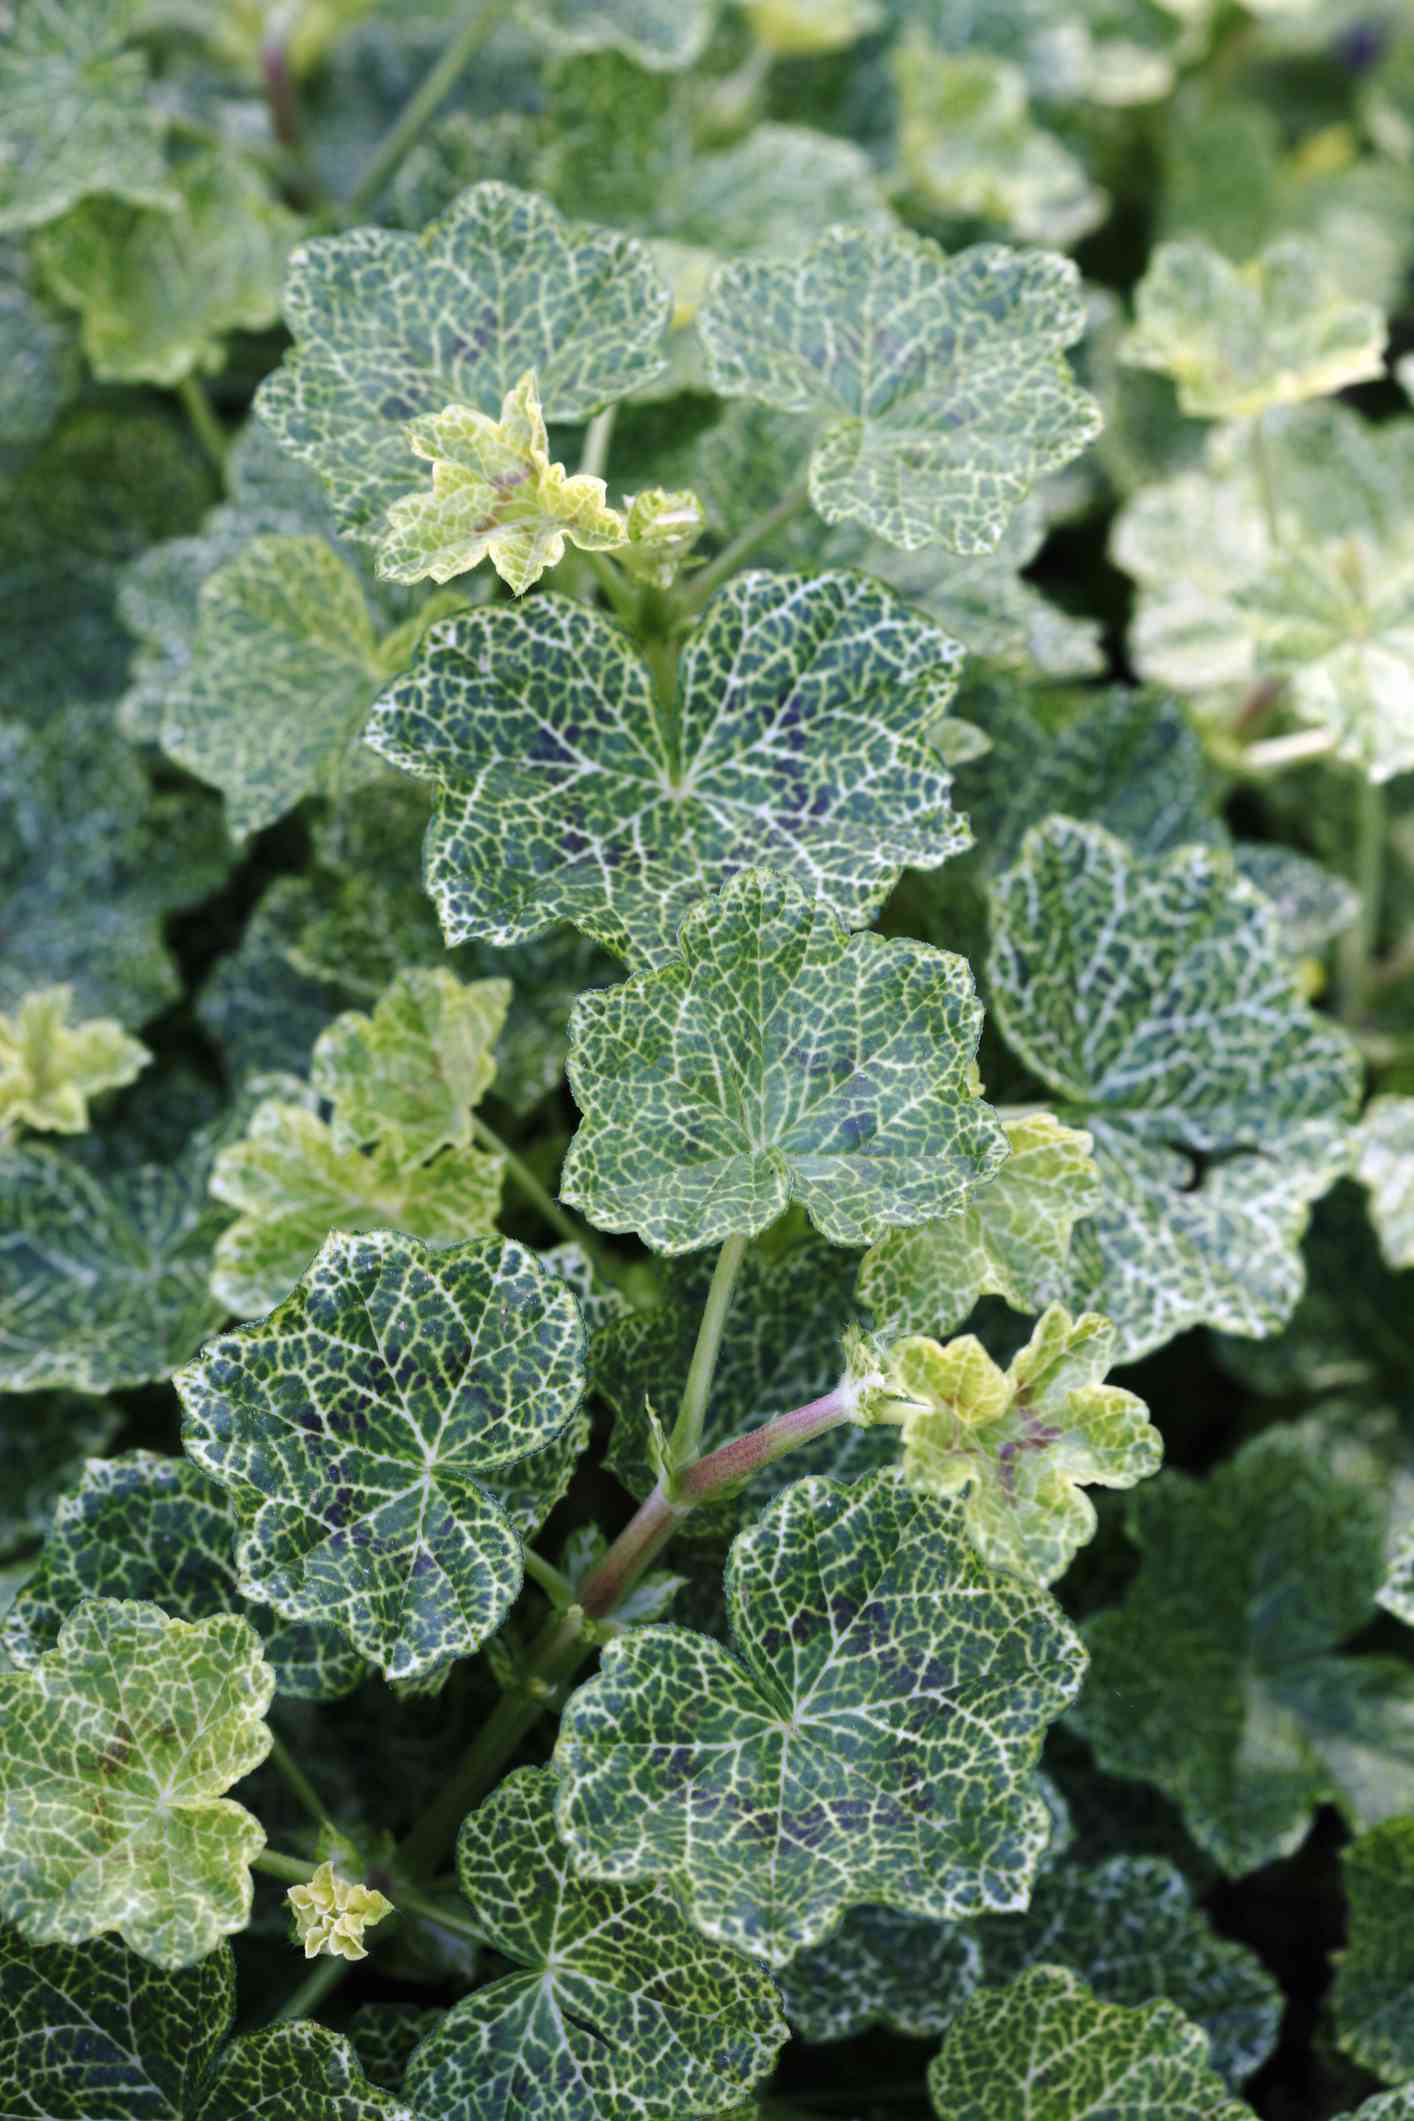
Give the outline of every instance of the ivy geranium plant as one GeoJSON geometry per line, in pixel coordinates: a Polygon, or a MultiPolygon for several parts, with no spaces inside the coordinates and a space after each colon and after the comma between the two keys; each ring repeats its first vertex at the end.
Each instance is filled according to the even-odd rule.
{"type": "Polygon", "coordinates": [[[868,0],[289,0],[14,0],[0,21],[0,613],[7,685],[0,744],[0,2121],[926,2121],[1414,2121],[1414,503],[1414,301],[1414,30],[1403,11],[1268,0],[1073,0],[889,10],[868,0]]]}

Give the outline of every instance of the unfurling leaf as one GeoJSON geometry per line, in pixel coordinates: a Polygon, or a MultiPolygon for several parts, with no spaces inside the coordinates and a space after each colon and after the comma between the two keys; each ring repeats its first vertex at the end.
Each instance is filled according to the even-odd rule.
{"type": "Polygon", "coordinates": [[[36,1943],[76,1943],[115,1928],[140,1955],[168,1969],[189,1966],[250,1920],[251,1864],[266,1839],[258,1820],[222,1794],[266,1758],[272,1737],[262,1718],[274,1690],[274,1677],[246,1620],[229,1614],[194,1623],[170,1619],[152,1604],[86,1600],[64,1625],[56,1647],[28,1671],[0,1674],[0,1911],[36,1943]]]}
{"type": "Polygon", "coordinates": [[[232,1493],[245,1525],[237,1557],[244,1591],[291,1618],[333,1622],[390,1679],[413,1679],[475,1649],[499,1623],[521,1586],[520,1537],[494,1491],[495,1474],[553,1443],[571,1420],[584,1389],[581,1328],[575,1299],[562,1281],[517,1243],[485,1239],[440,1252],[385,1229],[363,1237],[331,1235],[298,1289],[268,1319],[218,1338],[180,1375],[187,1453],[232,1493]]]}
{"type": "Polygon", "coordinates": [[[468,1142],[472,1115],[495,1076],[494,1053],[513,994],[509,980],[487,979],[464,983],[440,967],[415,967],[398,974],[369,1013],[345,1011],[318,1037],[311,1060],[311,1086],[331,1107],[329,1127],[336,1147],[345,1150],[377,1142],[408,1163],[421,1162],[443,1148],[468,1142]]]}
{"type": "Polygon", "coordinates": [[[1414,2081],[1414,1815],[1414,1811],[1373,1828],[1345,1847],[1341,1856],[1349,1913],[1347,1946],[1337,1954],[1331,2002],[1339,2046],[1364,2068],[1387,2082],[1414,2081]]]}
{"type": "Polygon", "coordinates": [[[634,576],[660,589],[669,589],[706,525],[705,513],[695,493],[654,487],[636,494],[627,511],[627,547],[618,555],[620,563],[634,576]]]}
{"type": "Polygon", "coordinates": [[[681,70],[699,57],[716,21],[716,0],[523,0],[525,20],[555,50],[574,53],[620,52],[643,68],[655,72],[681,70]]]}
{"type": "Polygon", "coordinates": [[[1075,1635],[1047,1593],[983,1569],[963,1531],[960,1508],[913,1496],[895,1474],[882,1473],[850,1487],[810,1476],[786,1489],[734,1543],[726,1576],[732,1647],[672,1625],[637,1629],[607,1646],[599,1673],[570,1698],[555,1758],[564,1780],[558,1818],[580,1871],[605,1880],[663,1879],[702,1931],[779,1967],[827,1934],[847,1906],[868,1901],[947,1919],[1024,1904],[1050,1825],[1031,1778],[1043,1730],[1077,1690],[1084,1664],[1075,1635]]]}
{"type": "Polygon", "coordinates": [[[889,1227],[953,1213],[998,1166],[1006,1150],[1000,1124],[975,1091],[972,1070],[982,1014],[964,960],[919,943],[843,932],[830,912],[784,877],[750,869],[688,916],[679,934],[680,956],[656,971],[579,999],[572,1022],[570,1081],[583,1116],[564,1165],[561,1194],[605,1230],[636,1230],[654,1250],[688,1252],[732,1234],[763,1231],[795,1199],[832,1243],[868,1243],[889,1227]]]}
{"type": "Polygon", "coordinates": [[[1354,1175],[1369,1191],[1371,1216],[1386,1260],[1395,1270],[1414,1266],[1414,1098],[1388,1095],[1373,1099],[1364,1112],[1355,1134],[1354,1175]]]}
{"type": "Polygon", "coordinates": [[[290,1887],[286,1896],[294,1918],[296,1942],[302,1944],[306,1959],[323,1954],[355,1961],[368,1957],[363,1934],[394,1911],[393,1903],[377,1890],[339,1876],[330,1860],[319,1865],[307,1882],[290,1887]]]}
{"type": "Polygon", "coordinates": [[[1046,1584],[1057,1579],[1096,1530],[1095,1510],[1082,1488],[1088,1483],[1126,1489],[1158,1470],[1163,1441],[1137,1395],[1102,1381],[1116,1358],[1116,1333],[1108,1321],[1092,1313],[1075,1320],[1055,1304],[1039,1320],[1030,1340],[1003,1373],[972,1335],[943,1344],[917,1336],[894,1344],[883,1363],[884,1390],[865,1388],[863,1418],[898,1422],[902,1428],[904,1478],[912,1489],[940,1497],[963,1496],[966,1531],[985,1562],[1046,1584]]]}
{"type": "Polygon", "coordinates": [[[51,1132],[81,1133],[90,1125],[88,1100],[104,1091],[132,1083],[151,1058],[147,1049],[111,1019],[97,1018],[70,1023],[73,989],[63,985],[26,994],[13,1017],[0,1016],[0,1142],[22,1127],[51,1132]]]}
{"type": "Polygon", "coordinates": [[[408,495],[391,505],[378,555],[378,571],[389,580],[411,583],[430,578],[442,584],[489,558],[498,575],[520,596],[563,557],[566,539],[582,550],[605,551],[624,544],[629,534],[624,516],[607,505],[604,479],[587,474],[567,475],[562,464],[550,463],[544,419],[533,373],[527,372],[504,397],[498,421],[470,407],[458,406],[410,422],[407,437],[413,452],[432,463],[432,492],[408,495]]]}

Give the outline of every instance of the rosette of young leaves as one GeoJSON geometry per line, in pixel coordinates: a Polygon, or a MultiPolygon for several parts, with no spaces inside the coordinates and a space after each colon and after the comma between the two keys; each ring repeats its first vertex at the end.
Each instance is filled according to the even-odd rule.
{"type": "Polygon", "coordinates": [[[1050,1824],[1031,1778],[1043,1730],[1077,1690],[1083,1663],[1077,1638],[1046,1593],[983,1569],[962,1529],[959,1510],[914,1497],[895,1474],[881,1473],[850,1487],[812,1476],[790,1485],[733,1544],[726,1574],[732,1646],[675,1626],[647,1626],[609,1644],[599,1673],[570,1698],[555,1757],[563,1779],[558,1821],[580,1871],[607,1881],[662,1880],[701,1930],[777,1967],[826,1935],[847,1906],[866,1901],[947,1919],[1024,1903],[1050,1824]]]}
{"type": "Polygon", "coordinates": [[[1383,314],[1373,303],[1351,301],[1326,277],[1321,254],[1303,241],[1288,239],[1271,245],[1252,261],[1238,267],[1204,242],[1191,240],[1159,244],[1135,294],[1135,325],[1120,349],[1120,359],[1173,377],[1184,413],[1214,419],[1246,418],[1382,376],[1387,333],[1383,314]]]}
{"type": "Polygon", "coordinates": [[[206,1198],[210,1151],[199,1139],[179,1161],[96,1176],[72,1157],[46,1147],[0,1148],[0,1388],[9,1392],[61,1387],[94,1393],[168,1377],[223,1316],[207,1285],[213,1248],[228,1216],[206,1198]]]}
{"type": "Polygon", "coordinates": [[[138,25],[143,0],[25,0],[9,13],[0,47],[0,231],[34,228],[55,218],[81,199],[102,193],[152,206],[174,208],[178,202],[162,154],[167,115],[151,93],[147,65],[139,55],[122,49],[138,25]]]}
{"type": "Polygon", "coordinates": [[[37,1564],[9,1611],[0,1643],[16,1665],[31,1668],[57,1644],[64,1621],[85,1598],[140,1600],[159,1606],[171,1617],[193,1622],[223,1613],[242,1613],[256,1630],[281,1695],[324,1701],[349,1692],[365,1676],[366,1665],[332,1626],[286,1621],[243,1600],[237,1581],[234,1550],[239,1527],[230,1497],[187,1460],[137,1451],[109,1460],[91,1460],[59,1503],[37,1564]]]}
{"type": "Polygon", "coordinates": [[[996,2115],[1031,2111],[1051,2121],[1105,2121],[1122,2114],[1126,2121],[1252,2121],[1252,2109],[1231,2095],[1210,2065],[1208,2038],[1172,2004],[1163,2000],[1132,2009],[1098,2000],[1077,1976],[1055,1966],[1036,1966],[1002,1990],[984,1989],[972,1998],[950,2028],[927,2076],[935,2112],[946,2121],[995,2121],[996,2115]]]}
{"type": "Polygon", "coordinates": [[[386,759],[438,787],[437,813],[426,844],[425,877],[450,943],[483,936],[504,944],[533,936],[563,918],[632,960],[658,966],[673,955],[681,919],[702,894],[758,861],[790,873],[847,923],[867,922],[906,865],[934,867],[968,843],[967,827],[950,806],[950,780],[925,732],[951,699],[961,651],[881,586],[859,575],[777,576],[751,571],[716,596],[682,656],[674,703],[657,698],[649,670],[612,621],[571,600],[539,596],[524,608],[470,612],[436,631],[414,667],[379,700],[367,740],[386,759]]]}
{"type": "Polygon", "coordinates": [[[1390,1658],[1338,1655],[1339,1645],[1369,1623],[1385,1569],[1385,1500],[1365,1477],[1342,1478],[1305,1437],[1278,1429],[1264,1433],[1200,1482],[1169,1472],[1139,1490],[1129,1504],[1129,1528],[1144,1557],[1126,1599],[1088,1624],[1093,1673],[1077,1718],[1106,1773],[1153,1782],[1180,1807],[1192,1838],[1230,1875],[1238,1875],[1300,1846],[1318,1803],[1333,1802],[1357,1825],[1370,1825],[1414,1804],[1414,1673],[1390,1658]]]}
{"type": "Polygon", "coordinates": [[[578,420],[651,380],[663,366],[658,349],[671,303],[643,246],[623,234],[568,225],[545,200],[495,182],[474,186],[417,236],[374,227],[308,242],[293,253],[284,309],[297,346],[257,395],[258,413],[288,450],[320,471],[343,530],[376,543],[389,505],[420,485],[421,469],[408,440],[409,422],[460,406],[494,416],[521,377],[533,370],[547,419],[578,420]]]}
{"type": "Polygon", "coordinates": [[[1090,1156],[1090,1136],[1042,1112],[1003,1123],[1010,1154],[995,1175],[972,1192],[958,1214],[911,1229],[890,1231],[870,1249],[859,1270],[858,1297],[880,1331],[941,1334],[960,1325],[983,1295],[999,1295],[1017,1312],[1038,1313],[1067,1293],[1072,1232],[1076,1222],[1094,1212],[1100,1193],[1099,1174],[1090,1156]]]}
{"type": "Polygon", "coordinates": [[[0,1395],[0,1452],[5,1457],[6,1477],[0,1492],[0,1557],[8,1557],[44,1538],[50,1528],[58,1499],[81,1471],[85,1459],[105,1451],[123,1420],[119,1409],[109,1402],[86,1396],[58,1392],[32,1396],[0,1395]]]}
{"type": "Polygon", "coordinates": [[[612,0],[522,0],[521,15],[553,50],[570,53],[616,52],[653,72],[674,72],[690,66],[702,53],[717,19],[717,0],[612,0]]]}
{"type": "Polygon", "coordinates": [[[158,1969],[110,1935],[76,1945],[36,1945],[6,1926],[0,1929],[0,2081],[20,2088],[31,2112],[70,2121],[99,2110],[164,2117],[163,2121],[275,2121],[415,2121],[410,2109],[367,2081],[349,2041],[306,2018],[231,2039],[236,2009],[234,1960],[226,1945],[179,1969],[158,1969]]]}
{"type": "Polygon", "coordinates": [[[1052,254],[981,245],[950,259],[926,238],[843,227],[830,230],[799,259],[737,259],[718,273],[699,318],[714,389],[821,419],[808,468],[811,501],[827,522],[856,522],[891,544],[910,549],[937,542],[963,554],[992,551],[1032,484],[1077,456],[1099,430],[1099,409],[1073,382],[1063,352],[1085,328],[1078,275],[1070,262],[1052,254]]]}
{"type": "Polygon", "coordinates": [[[1040,1317],[1029,1341],[1003,1373],[973,1335],[946,1343],[919,1336],[897,1342],[882,1358],[883,1389],[866,1384],[862,1418],[901,1423],[903,1477],[916,1492],[941,1498],[963,1496],[966,1532],[987,1564],[1047,1585],[1063,1574],[1078,1548],[1093,1537],[1098,1519],[1083,1485],[1129,1488],[1158,1470],[1163,1442],[1137,1395],[1102,1381],[1116,1358],[1116,1333],[1108,1321],[1092,1313],[1075,1320],[1058,1304],[1040,1317]]]}
{"type": "Polygon", "coordinates": [[[25,996],[13,1016],[0,1015],[0,1142],[24,1127],[46,1132],[81,1133],[90,1125],[88,1098],[133,1082],[151,1057],[144,1045],[127,1035],[113,1019],[93,1018],[74,1023],[68,1021],[73,999],[72,988],[62,986],[37,990],[25,996]]]}
{"type": "Polygon", "coordinates": [[[952,55],[939,50],[916,25],[896,44],[891,62],[899,101],[898,148],[902,174],[911,195],[931,211],[989,221],[1025,240],[1069,247],[1099,224],[1109,207],[1106,194],[1090,183],[1086,170],[1056,136],[1035,123],[1030,114],[1024,74],[1012,63],[979,53],[952,55]]]}
{"type": "Polygon", "coordinates": [[[51,292],[81,315],[83,348],[95,375],[104,380],[173,386],[194,373],[223,366],[227,333],[261,330],[278,320],[286,259],[299,231],[299,219],[276,201],[260,171],[248,158],[223,148],[201,148],[171,165],[170,182],[176,199],[156,208],[113,198],[89,198],[43,230],[34,243],[37,267],[51,292]]]}
{"type": "Polygon", "coordinates": [[[1300,994],[1269,903],[1218,852],[1194,846],[1145,862],[1100,827],[1054,818],[1027,834],[1020,859],[993,888],[994,938],[990,974],[998,1020],[1008,1043],[1090,1133],[1102,1183],[1098,1205],[1072,1236],[1069,1302],[1104,1305],[1119,1331],[1121,1358],[1134,1357],[1200,1321],[1259,1338],[1288,1317],[1303,1284],[1298,1247],[1312,1200],[1339,1174],[1359,1084],[1359,1059],[1344,1032],[1316,1016],[1300,994]],[[1196,1186],[1193,1154],[1213,1159],[1196,1186]]]}
{"type": "Polygon", "coordinates": [[[1372,1099],[1362,1116],[1355,1138],[1354,1175],[1368,1189],[1371,1215],[1385,1259],[1393,1269],[1414,1267],[1414,1098],[1388,1095],[1372,1099]]]}
{"type": "Polygon", "coordinates": [[[187,1967],[249,1921],[252,1889],[250,1865],[266,1839],[258,1821],[222,1793],[265,1760],[272,1738],[263,1719],[275,1682],[248,1622],[228,1614],[193,1623],[169,1618],[155,1605],[94,1598],[84,1602],[63,1626],[56,1647],[29,1669],[0,1675],[0,1912],[36,1943],[77,1943],[111,1929],[158,1967],[187,1967]]]}
{"type": "Polygon", "coordinates": [[[244,1528],[236,1553],[242,1590],[289,1618],[331,1622],[390,1679],[413,1679],[475,1649],[498,1624],[521,1587],[521,1538],[486,1478],[550,1445],[569,1424],[583,1393],[582,1328],[570,1289],[521,1246],[501,1240],[475,1241],[441,1253],[387,1229],[365,1236],[331,1235],[298,1288],[269,1318],[216,1339],[179,1378],[187,1453],[233,1494],[244,1528]]]}
{"type": "Polygon", "coordinates": [[[685,2112],[718,2113],[742,2099],[770,2072],[787,2035],[770,1978],[736,1952],[692,1930],[667,1889],[595,1883],[577,1876],[555,1830],[555,1778],[548,1769],[513,1774],[462,1825],[457,1848],[457,1878],[475,1928],[513,1969],[454,2006],[418,2047],[405,2074],[405,2092],[419,2109],[455,2121],[499,2121],[532,2108],[550,2121],[574,2121],[587,2112],[673,2120],[685,2112]]]}
{"type": "Polygon", "coordinates": [[[1414,1812],[1383,1822],[1348,1845],[1340,1854],[1349,1912],[1347,1947],[1336,1955],[1332,2002],[1338,2045],[1360,2065],[1388,2083],[1414,2082],[1414,1812]]]}
{"type": "Polygon", "coordinates": [[[982,1014],[965,961],[924,944],[842,931],[832,914],[787,878],[750,869],[690,913],[679,934],[680,955],[661,969],[579,998],[572,1020],[569,1080],[583,1117],[564,1164],[561,1195],[605,1230],[635,1230],[655,1251],[688,1252],[738,1232],[754,1236],[798,1200],[822,1235],[841,1246],[868,1243],[892,1226],[952,1214],[1006,1153],[1000,1124],[975,1090],[973,1065],[982,1014]]]}

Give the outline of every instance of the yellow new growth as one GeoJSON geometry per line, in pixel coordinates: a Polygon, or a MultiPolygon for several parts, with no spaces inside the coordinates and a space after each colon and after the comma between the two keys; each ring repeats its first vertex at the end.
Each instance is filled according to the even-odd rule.
{"type": "Polygon", "coordinates": [[[705,526],[704,510],[696,495],[689,490],[673,491],[653,487],[638,494],[629,506],[627,521],[628,544],[622,555],[622,564],[636,577],[662,589],[669,588],[705,526]]]}
{"type": "Polygon", "coordinates": [[[607,550],[625,544],[629,530],[623,515],[607,505],[604,480],[587,474],[567,475],[563,465],[549,462],[547,435],[534,375],[528,371],[503,399],[499,421],[465,406],[453,406],[408,425],[411,449],[432,463],[432,491],[407,496],[389,507],[387,531],[378,556],[382,575],[406,583],[428,578],[443,583],[489,558],[497,573],[520,595],[564,556],[566,538],[584,550],[607,550]]]}
{"type": "Polygon", "coordinates": [[[130,1084],[150,1059],[147,1049],[111,1019],[91,1019],[74,1025],[67,1021],[73,997],[71,987],[56,986],[25,995],[15,1016],[0,1016],[0,1142],[10,1137],[23,1125],[50,1132],[79,1133],[89,1126],[88,1099],[101,1091],[130,1084]]]}
{"type": "Polygon", "coordinates": [[[774,55],[785,57],[815,56],[844,49],[877,26],[883,11],[871,0],[746,0],[744,11],[757,41],[774,55]]]}
{"type": "Polygon", "coordinates": [[[354,1961],[368,1956],[362,1935],[393,1911],[393,1903],[375,1889],[340,1878],[328,1860],[317,1868],[308,1882],[288,1888],[287,1897],[295,1920],[296,1940],[303,1943],[306,1959],[322,1954],[354,1961]]]}

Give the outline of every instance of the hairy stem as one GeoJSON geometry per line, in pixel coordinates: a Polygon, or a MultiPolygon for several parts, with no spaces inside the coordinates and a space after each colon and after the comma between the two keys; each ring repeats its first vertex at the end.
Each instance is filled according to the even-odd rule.
{"type": "Polygon", "coordinates": [[[278,1734],[272,1732],[270,1760],[313,1823],[326,1835],[336,1840],[340,1834],[313,1785],[295,1760],[278,1734]]]}
{"type": "Polygon", "coordinates": [[[466,1917],[455,1910],[449,1910],[439,1901],[398,1880],[391,1882],[389,1897],[394,1897],[397,1912],[463,1937],[477,1944],[485,1943],[483,1936],[466,1917]]]}
{"type": "Polygon", "coordinates": [[[626,1272],[600,1244],[595,1233],[563,1207],[540,1182],[527,1164],[480,1118],[473,1115],[471,1122],[473,1135],[483,1146],[502,1160],[508,1174],[520,1192],[562,1238],[585,1253],[597,1278],[606,1285],[635,1300],[633,1288],[626,1272]]]}
{"type": "Polygon", "coordinates": [[[1356,921],[1341,940],[1338,953],[1338,982],[1340,1013],[1348,1023],[1360,1023],[1367,1008],[1380,926],[1387,816],[1384,788],[1362,774],[1359,780],[1353,881],[1359,891],[1359,911],[1356,921]]]}
{"type": "Polygon", "coordinates": [[[194,375],[188,375],[177,384],[177,392],[197,440],[224,483],[228,450],[228,438],[215,413],[204,386],[194,375]]]}
{"type": "Polygon", "coordinates": [[[718,557],[693,578],[679,606],[680,615],[694,615],[715,592],[740,566],[747,557],[808,505],[809,496],[806,484],[802,482],[790,490],[770,509],[766,511],[733,540],[718,557]]]}
{"type": "Polygon", "coordinates": [[[311,1971],[274,2014],[272,2023],[289,2022],[313,2016],[328,1997],[335,1992],[352,1970],[352,1963],[340,1957],[320,1957],[311,1971]]]}
{"type": "Polygon", "coordinates": [[[713,1273],[675,1425],[669,1441],[669,1454],[674,1467],[684,1467],[699,1457],[705,1414],[736,1281],[746,1252],[748,1237],[735,1233],[724,1240],[713,1273]]]}
{"type": "Polygon", "coordinates": [[[569,1578],[531,1548],[525,1547],[523,1556],[525,1573],[543,1590],[557,1608],[564,1608],[575,1601],[575,1589],[569,1578]]]}
{"type": "Polygon", "coordinates": [[[483,0],[483,5],[470,16],[460,34],[452,40],[374,152],[347,202],[348,212],[355,216],[374,204],[465,69],[506,12],[508,0],[483,0]]]}
{"type": "Polygon", "coordinates": [[[267,1847],[252,1859],[252,1868],[289,1884],[307,1883],[314,1875],[317,1866],[267,1847]]]}

